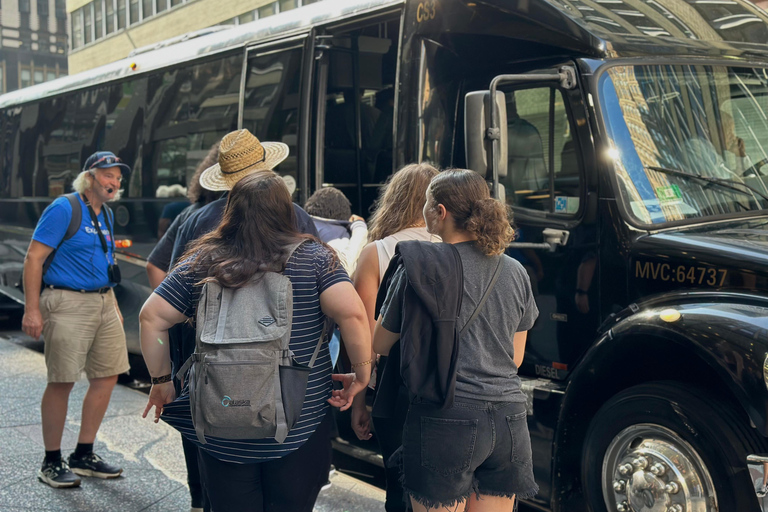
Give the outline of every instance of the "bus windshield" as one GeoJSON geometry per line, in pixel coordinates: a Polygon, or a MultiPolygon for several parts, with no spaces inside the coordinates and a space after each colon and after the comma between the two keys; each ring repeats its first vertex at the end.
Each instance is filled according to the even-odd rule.
{"type": "Polygon", "coordinates": [[[634,220],[641,224],[657,224],[768,209],[768,70],[759,68],[742,68],[706,65],[670,65],[626,65],[610,67],[599,79],[599,99],[609,141],[608,157],[613,162],[620,196],[634,220]]]}

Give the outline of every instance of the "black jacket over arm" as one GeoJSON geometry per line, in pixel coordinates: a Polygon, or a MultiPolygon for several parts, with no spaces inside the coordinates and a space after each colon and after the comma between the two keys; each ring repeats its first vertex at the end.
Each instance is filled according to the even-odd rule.
{"type": "MultiPolygon", "coordinates": [[[[407,283],[404,295],[402,322],[400,334],[400,373],[409,393],[425,401],[438,404],[445,408],[453,404],[458,356],[459,352],[457,321],[463,294],[463,268],[459,253],[451,244],[416,241],[398,242],[395,253],[383,278],[377,299],[377,310],[382,306],[390,279],[399,266],[405,266],[407,283]]],[[[392,372],[390,357],[382,379],[390,381],[392,372]]],[[[388,388],[385,383],[381,392],[388,388]]]]}

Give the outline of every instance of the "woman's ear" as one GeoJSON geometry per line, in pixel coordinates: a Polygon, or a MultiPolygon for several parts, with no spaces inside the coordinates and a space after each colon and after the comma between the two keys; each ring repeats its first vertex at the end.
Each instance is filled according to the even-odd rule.
{"type": "Polygon", "coordinates": [[[447,215],[447,209],[442,204],[438,204],[436,208],[437,217],[440,221],[444,221],[447,215]]]}

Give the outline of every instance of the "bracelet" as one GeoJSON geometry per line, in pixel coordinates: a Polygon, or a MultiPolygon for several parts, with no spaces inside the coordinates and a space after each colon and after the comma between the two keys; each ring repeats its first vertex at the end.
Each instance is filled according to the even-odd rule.
{"type": "Polygon", "coordinates": [[[370,358],[372,359],[360,363],[352,364],[350,368],[353,369],[363,366],[371,364],[373,362],[373,358],[370,358]]]}
{"type": "Polygon", "coordinates": [[[170,382],[172,379],[172,374],[168,374],[160,377],[151,377],[151,384],[155,385],[156,384],[160,384],[170,382]]]}
{"type": "Polygon", "coordinates": [[[576,295],[588,295],[588,292],[582,289],[578,289],[578,287],[575,291],[576,295]]]}

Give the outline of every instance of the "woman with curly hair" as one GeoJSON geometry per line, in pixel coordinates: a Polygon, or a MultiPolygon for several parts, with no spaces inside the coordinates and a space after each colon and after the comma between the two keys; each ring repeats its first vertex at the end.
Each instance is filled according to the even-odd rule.
{"type": "MultiPolygon", "coordinates": [[[[491,197],[485,179],[471,170],[447,170],[434,177],[428,189],[423,213],[428,230],[453,247],[436,247],[410,242],[399,248],[400,267],[393,273],[375,330],[373,342],[375,353],[388,354],[399,339],[404,361],[411,345],[439,351],[442,338],[430,337],[426,330],[413,327],[421,319],[414,317],[405,321],[414,306],[436,304],[442,314],[455,303],[454,328],[449,330],[447,350],[436,357],[416,355],[407,361],[411,367],[420,356],[430,364],[411,380],[406,365],[402,369],[411,398],[403,433],[401,464],[404,488],[415,511],[443,511],[468,508],[472,512],[497,512],[513,510],[515,497],[528,499],[539,491],[533,476],[530,436],[527,427],[525,399],[517,373],[523,359],[527,334],[538,315],[527,272],[520,263],[503,253],[513,236],[508,205],[491,197]],[[455,362],[447,381],[450,385],[436,388],[422,376],[434,370],[448,351],[455,362]],[[443,288],[455,294],[420,295],[418,290],[426,288],[420,276],[442,273],[448,278],[443,288]],[[419,252],[435,254],[438,250],[458,256],[455,280],[443,270],[452,264],[446,259],[435,264],[434,258],[418,257],[419,252]]],[[[431,317],[423,319],[423,324],[439,330],[431,317]]]]}

